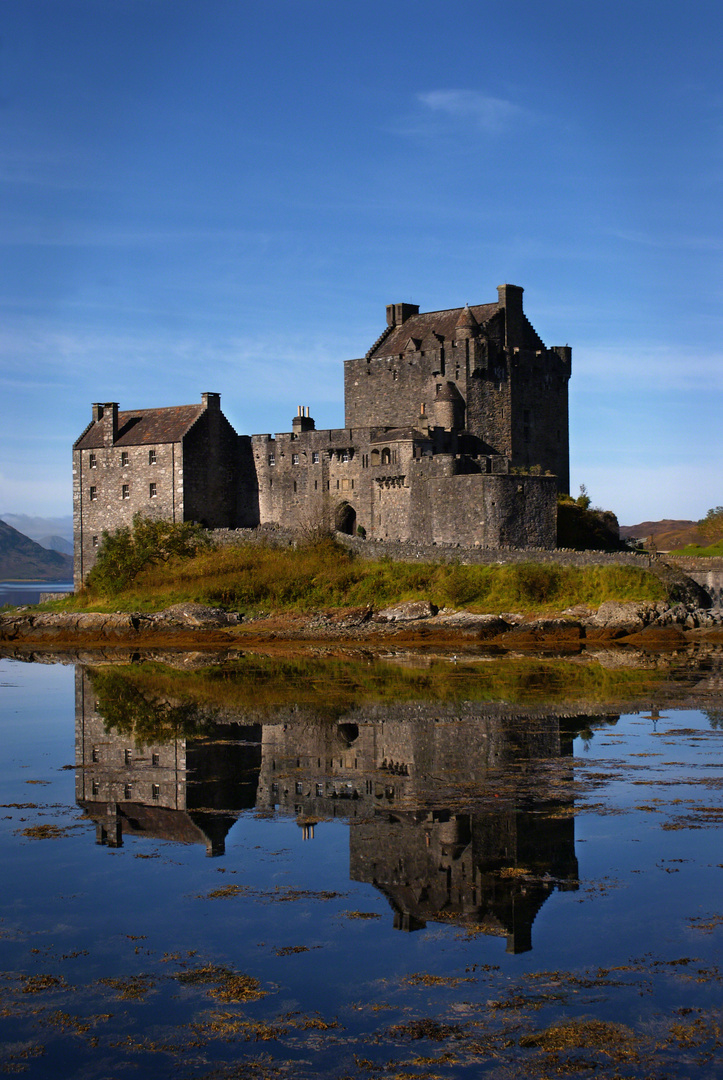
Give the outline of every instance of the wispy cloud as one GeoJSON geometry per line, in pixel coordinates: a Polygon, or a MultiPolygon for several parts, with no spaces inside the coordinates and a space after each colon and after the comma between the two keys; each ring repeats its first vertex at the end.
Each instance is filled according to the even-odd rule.
{"type": "Polygon", "coordinates": [[[507,129],[512,123],[528,115],[526,110],[510,101],[471,90],[449,89],[431,91],[417,95],[418,101],[433,114],[473,124],[478,130],[491,134],[495,134],[507,129]]]}
{"type": "Polygon", "coordinates": [[[611,234],[617,238],[632,244],[658,249],[682,249],[717,252],[723,250],[723,239],[715,233],[707,234],[661,233],[655,234],[632,230],[613,230],[611,234]]]}
{"type": "Polygon", "coordinates": [[[535,119],[532,112],[510,100],[467,89],[435,89],[416,94],[412,110],[406,115],[398,118],[392,129],[396,134],[411,138],[440,138],[446,136],[501,136],[521,123],[535,119]]]}

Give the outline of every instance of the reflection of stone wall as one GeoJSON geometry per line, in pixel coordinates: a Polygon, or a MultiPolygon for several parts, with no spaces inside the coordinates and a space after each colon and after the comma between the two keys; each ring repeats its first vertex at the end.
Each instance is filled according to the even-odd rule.
{"type": "Polygon", "coordinates": [[[550,761],[565,764],[571,741],[561,735],[558,717],[487,716],[477,707],[457,703],[453,706],[418,704],[368,708],[350,713],[339,723],[290,722],[264,725],[258,805],[295,815],[306,836],[313,836],[313,825],[327,818],[342,817],[350,819],[350,877],[371,883],[385,894],[395,913],[395,926],[415,930],[429,920],[453,921],[478,931],[507,937],[508,951],[519,952],[531,948],[531,924],[552,888],[576,887],[577,865],[574,849],[574,822],[567,797],[560,798],[560,772],[549,768],[550,761]],[[479,804],[476,812],[456,813],[448,808],[479,804]]]}
{"type": "MultiPolygon", "coordinates": [[[[254,806],[260,750],[258,740],[226,743],[211,739],[178,737],[162,743],[142,745],[131,737],[107,730],[89,675],[80,665],[76,669],[76,800],[96,821],[98,842],[119,847],[124,835],[140,835],[186,843],[204,843],[209,854],[223,853],[225,836],[241,809],[254,806]]],[[[237,740],[244,733],[235,731],[237,740]]]]}

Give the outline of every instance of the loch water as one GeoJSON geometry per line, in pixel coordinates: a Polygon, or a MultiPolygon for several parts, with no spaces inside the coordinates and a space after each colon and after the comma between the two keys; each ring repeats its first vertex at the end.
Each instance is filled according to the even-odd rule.
{"type": "Polygon", "coordinates": [[[604,654],[597,658],[387,657],[290,658],[210,654],[0,657],[0,867],[0,1071],[32,1078],[272,1078],[651,1077],[722,1076],[723,882],[723,653],[661,657],[604,654]]]}

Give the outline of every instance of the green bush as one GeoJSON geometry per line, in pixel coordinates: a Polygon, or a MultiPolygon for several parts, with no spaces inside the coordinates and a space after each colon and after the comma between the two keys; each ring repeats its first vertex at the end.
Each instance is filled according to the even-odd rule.
{"type": "Polygon", "coordinates": [[[90,593],[110,596],[118,594],[128,588],[142,570],[150,566],[161,562],[165,563],[174,558],[188,558],[213,547],[207,533],[199,526],[191,522],[176,523],[145,518],[140,514],[135,514],[132,527],[123,526],[112,533],[104,531],[96,562],[87,579],[86,586],[90,593]]]}

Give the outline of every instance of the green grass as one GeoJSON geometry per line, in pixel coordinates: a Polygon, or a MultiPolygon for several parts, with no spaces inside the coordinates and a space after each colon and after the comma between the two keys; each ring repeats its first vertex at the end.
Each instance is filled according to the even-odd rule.
{"type": "Polygon", "coordinates": [[[128,589],[110,597],[88,590],[69,600],[54,602],[49,608],[59,610],[155,611],[179,602],[194,601],[250,614],[277,611],[305,611],[372,605],[375,609],[406,600],[425,599],[441,607],[465,608],[478,612],[520,611],[544,613],[583,603],[594,607],[607,600],[664,600],[667,594],[664,587],[650,572],[634,566],[620,565],[578,567],[530,563],[482,566],[478,565],[405,563],[388,560],[366,561],[331,541],[294,549],[284,549],[254,545],[219,549],[150,567],[140,573],[128,589]]]}
{"type": "Polygon", "coordinates": [[[721,539],[706,547],[695,544],[689,544],[684,547],[670,552],[670,554],[675,555],[705,557],[723,557],[723,539],[721,539]]]}

